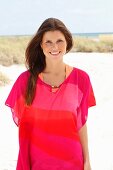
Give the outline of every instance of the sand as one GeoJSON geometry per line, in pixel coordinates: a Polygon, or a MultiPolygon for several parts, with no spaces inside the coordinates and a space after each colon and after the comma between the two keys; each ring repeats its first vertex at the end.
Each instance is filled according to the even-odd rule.
{"type": "MultiPolygon", "coordinates": [[[[102,53],[69,53],[64,57],[64,61],[69,64],[84,70],[89,74],[93,87],[97,103],[96,106],[89,109],[89,115],[87,123],[88,127],[89,144],[89,148],[92,170],[113,170],[113,113],[113,54],[107,53],[106,54],[102,53]]],[[[21,72],[25,71],[25,67],[22,65],[15,65],[8,67],[4,67],[0,65],[0,71],[7,74],[11,80],[10,84],[4,87],[0,87],[0,136],[1,134],[0,142],[0,170],[16,170],[16,164],[18,153],[18,129],[13,122],[11,114],[10,109],[4,105],[5,100],[14,82],[21,72]]]]}

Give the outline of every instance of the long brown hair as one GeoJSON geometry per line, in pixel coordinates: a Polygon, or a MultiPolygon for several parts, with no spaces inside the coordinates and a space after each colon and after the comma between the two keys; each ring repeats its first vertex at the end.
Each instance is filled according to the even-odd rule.
{"type": "Polygon", "coordinates": [[[58,19],[54,18],[48,18],[43,22],[34,36],[31,40],[28,45],[25,53],[26,57],[26,64],[28,69],[30,73],[30,76],[28,80],[26,92],[25,96],[25,100],[27,105],[31,105],[35,96],[36,88],[36,83],[39,73],[41,73],[45,68],[46,67],[45,56],[41,48],[41,43],[44,33],[48,31],[53,31],[57,30],[61,31],[64,35],[67,43],[66,53],[70,51],[73,45],[72,34],[70,32],[66,27],[63,22],[58,19]]]}

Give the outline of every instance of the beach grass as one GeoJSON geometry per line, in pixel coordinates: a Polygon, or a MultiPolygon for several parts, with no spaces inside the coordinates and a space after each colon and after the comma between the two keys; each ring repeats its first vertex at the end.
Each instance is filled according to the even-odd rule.
{"type": "Polygon", "coordinates": [[[76,37],[72,38],[74,39],[74,45],[72,51],[79,52],[103,52],[101,53],[108,52],[113,52],[113,36],[102,35],[102,36],[97,37],[99,38],[92,38],[80,37],[76,37]]]}
{"type": "Polygon", "coordinates": [[[10,37],[0,37],[0,64],[2,64],[4,66],[9,66],[13,64],[20,64],[24,63],[25,50],[30,39],[30,37],[28,36],[12,36],[10,37]]]}
{"type": "MultiPolygon", "coordinates": [[[[9,66],[13,64],[21,64],[25,62],[25,50],[31,38],[31,36],[1,36],[0,39],[0,64],[4,66],[9,66]]],[[[88,38],[77,36],[73,36],[73,38],[74,44],[72,49],[71,52],[113,52],[113,36],[111,35],[106,36],[102,35],[97,38],[88,38]]]]}
{"type": "Polygon", "coordinates": [[[1,72],[0,73],[0,86],[6,86],[4,85],[9,84],[10,80],[9,79],[6,75],[1,72]]]}

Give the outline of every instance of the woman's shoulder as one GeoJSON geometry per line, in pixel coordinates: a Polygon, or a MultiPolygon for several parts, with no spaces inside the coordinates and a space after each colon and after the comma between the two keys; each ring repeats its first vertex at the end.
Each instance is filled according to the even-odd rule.
{"type": "Polygon", "coordinates": [[[88,76],[88,73],[86,71],[74,66],[66,64],[66,69],[68,70],[72,70],[77,73],[83,75],[88,76]]]}
{"type": "Polygon", "coordinates": [[[29,78],[30,74],[31,73],[27,70],[23,72],[18,76],[17,80],[20,80],[25,81],[29,78]]]}
{"type": "Polygon", "coordinates": [[[27,70],[23,72],[19,75],[14,83],[14,87],[21,89],[24,89],[26,87],[28,79],[30,75],[29,71],[27,70]]]}
{"type": "Polygon", "coordinates": [[[89,75],[86,71],[81,69],[77,67],[66,64],[66,73],[67,77],[69,75],[71,75],[71,77],[75,78],[73,77],[77,78],[81,78],[82,80],[87,79],[89,79],[89,75]]]}
{"type": "Polygon", "coordinates": [[[81,69],[76,67],[73,67],[73,70],[74,74],[78,74],[76,75],[85,79],[87,79],[88,78],[89,80],[89,74],[84,70],[81,69]]]}
{"type": "Polygon", "coordinates": [[[86,71],[81,69],[82,68],[73,67],[73,70],[70,77],[71,79],[70,80],[78,84],[83,86],[84,85],[88,85],[90,83],[90,79],[89,75],[86,71]]]}

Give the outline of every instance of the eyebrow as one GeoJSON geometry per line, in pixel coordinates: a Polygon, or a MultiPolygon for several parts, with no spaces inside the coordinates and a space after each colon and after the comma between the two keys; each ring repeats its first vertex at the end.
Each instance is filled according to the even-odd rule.
{"type": "Polygon", "coordinates": [[[51,40],[47,40],[44,42],[53,42],[51,40]]]}
{"type": "MultiPolygon", "coordinates": [[[[56,42],[59,41],[65,41],[61,38],[59,38],[59,40],[58,38],[56,42]]],[[[44,42],[52,42],[52,40],[49,40],[49,39],[44,42]]]]}

